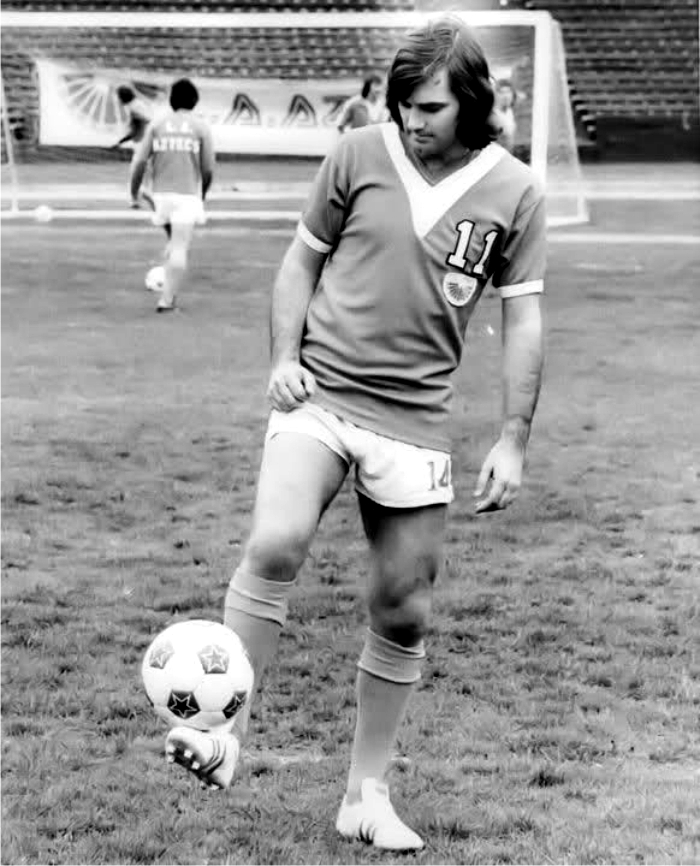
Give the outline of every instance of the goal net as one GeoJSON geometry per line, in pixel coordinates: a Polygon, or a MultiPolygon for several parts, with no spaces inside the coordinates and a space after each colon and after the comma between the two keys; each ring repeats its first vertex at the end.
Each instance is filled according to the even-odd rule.
{"type": "MultiPolygon", "coordinates": [[[[177,77],[189,76],[200,90],[199,112],[210,122],[219,159],[216,185],[211,194],[210,216],[223,219],[246,215],[244,203],[255,191],[279,201],[303,194],[303,180],[338,138],[336,123],[345,100],[358,92],[368,71],[386,72],[401,35],[439,13],[417,12],[164,13],[148,12],[5,12],[2,18],[3,127],[2,216],[32,213],[38,204],[51,206],[56,216],[137,219],[145,216],[128,208],[126,191],[131,144],[116,145],[128,130],[128,112],[118,95],[118,87],[128,86],[153,117],[166,107],[169,84],[177,77]],[[275,158],[274,185],[264,164],[275,158]],[[290,165],[289,184],[284,183],[283,161],[290,165]],[[310,171],[299,171],[300,160],[310,171]]],[[[553,226],[587,220],[560,28],[548,13],[527,11],[458,12],[475,31],[487,55],[494,79],[509,81],[515,94],[513,152],[531,165],[547,186],[549,218],[553,226]]],[[[256,213],[297,217],[294,207],[256,213]]]]}

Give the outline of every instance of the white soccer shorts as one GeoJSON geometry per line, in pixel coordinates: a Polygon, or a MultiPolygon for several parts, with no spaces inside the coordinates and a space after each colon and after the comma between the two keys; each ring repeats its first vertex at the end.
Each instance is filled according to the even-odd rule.
{"type": "Polygon", "coordinates": [[[162,226],[168,223],[199,225],[204,224],[206,220],[203,202],[199,196],[191,194],[167,193],[152,193],[155,209],[152,219],[153,225],[162,226]]]}
{"type": "Polygon", "coordinates": [[[450,503],[454,497],[451,475],[451,458],[449,453],[424,448],[383,436],[344,420],[315,404],[307,403],[288,413],[273,410],[270,416],[266,439],[285,432],[301,433],[315,438],[341,457],[350,467],[355,466],[355,488],[359,493],[384,506],[398,508],[410,508],[450,503]]]}

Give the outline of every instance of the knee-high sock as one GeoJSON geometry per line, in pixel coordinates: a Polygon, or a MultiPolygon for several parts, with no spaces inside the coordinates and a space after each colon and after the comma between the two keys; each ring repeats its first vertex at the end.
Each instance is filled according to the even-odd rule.
{"type": "Polygon", "coordinates": [[[269,581],[238,569],[231,580],[225,602],[224,624],[238,634],[247,650],[254,671],[255,681],[251,698],[241,709],[234,719],[233,730],[240,740],[244,740],[248,730],[251,706],[267,665],[276,653],[280,634],[287,617],[287,598],[294,585],[294,581],[288,582],[269,581]]]}
{"type": "Polygon", "coordinates": [[[365,644],[359,663],[356,683],[357,703],[357,718],[346,794],[351,802],[359,797],[362,780],[371,777],[383,780],[387,772],[400,723],[415,684],[420,677],[420,671],[425,654],[423,642],[414,647],[402,647],[368,630],[365,644]]]}

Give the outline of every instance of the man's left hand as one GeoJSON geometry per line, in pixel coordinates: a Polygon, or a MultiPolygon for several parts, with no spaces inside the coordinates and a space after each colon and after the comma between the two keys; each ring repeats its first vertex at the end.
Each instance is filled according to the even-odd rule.
{"type": "Polygon", "coordinates": [[[476,514],[505,509],[516,499],[521,485],[525,452],[518,443],[506,438],[500,438],[490,451],[482,466],[474,493],[476,514]]]}

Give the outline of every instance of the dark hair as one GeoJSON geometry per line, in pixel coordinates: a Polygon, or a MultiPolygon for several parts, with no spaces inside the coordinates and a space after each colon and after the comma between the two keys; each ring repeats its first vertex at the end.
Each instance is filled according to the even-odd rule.
{"type": "Polygon", "coordinates": [[[120,85],[116,90],[117,95],[119,99],[122,104],[127,104],[134,100],[135,94],[132,88],[127,85],[120,85]]]}
{"type": "Polygon", "coordinates": [[[414,90],[441,69],[446,69],[449,88],[460,104],[456,134],[462,144],[472,150],[483,148],[497,137],[498,129],[491,116],[494,104],[494,92],[485,55],[472,32],[460,19],[453,16],[445,16],[409,33],[397,51],[388,73],[387,90],[387,103],[392,119],[403,129],[399,107],[400,103],[409,99],[414,90]]]}
{"type": "Polygon", "coordinates": [[[183,78],[174,82],[171,87],[169,99],[170,105],[173,110],[185,109],[186,110],[192,110],[197,104],[199,100],[199,93],[195,85],[188,78],[183,78]]]}
{"type": "Polygon", "coordinates": [[[361,95],[363,98],[367,98],[370,92],[371,88],[373,84],[382,82],[382,76],[377,73],[371,73],[365,77],[361,91],[361,95]]]}

